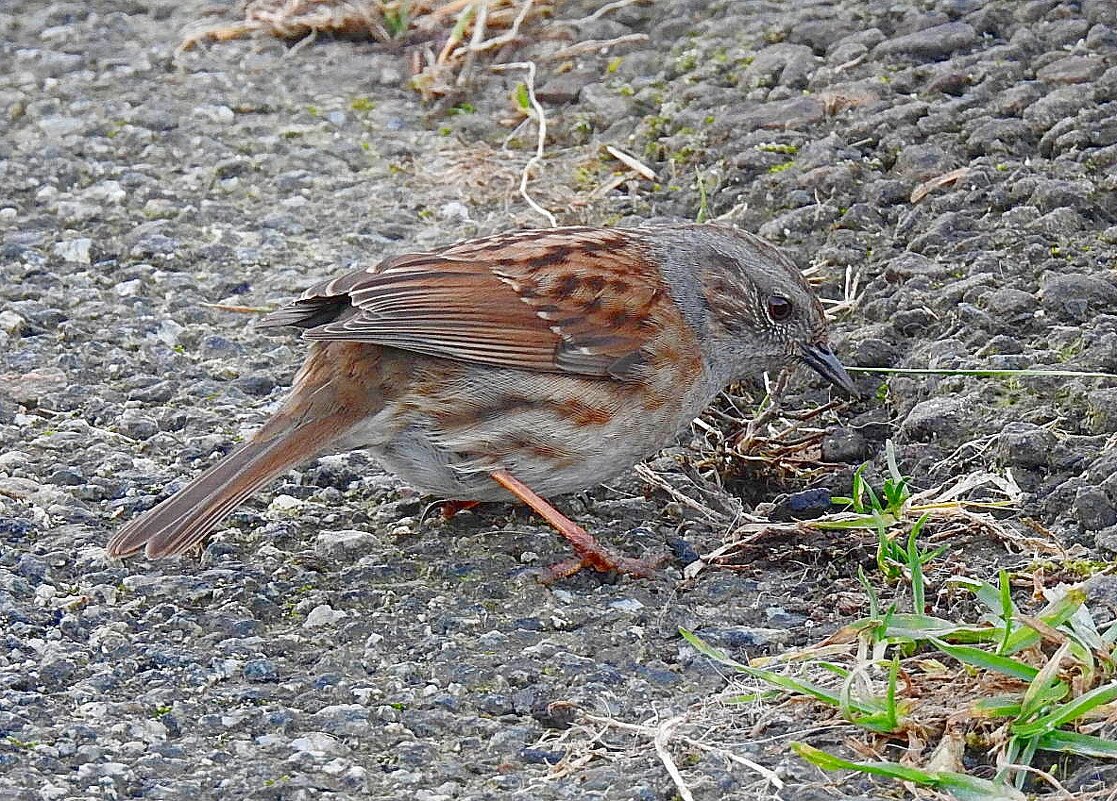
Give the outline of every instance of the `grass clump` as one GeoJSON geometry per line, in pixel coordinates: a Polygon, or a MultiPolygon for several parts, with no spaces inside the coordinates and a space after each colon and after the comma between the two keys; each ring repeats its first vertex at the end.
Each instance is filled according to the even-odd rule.
{"type": "Polygon", "coordinates": [[[187,29],[179,49],[188,50],[206,41],[218,42],[258,35],[268,35],[300,44],[321,35],[404,43],[419,46],[414,52],[412,85],[426,98],[449,94],[473,65],[478,55],[492,52],[517,40],[522,24],[549,14],[553,4],[543,0],[359,0],[245,0],[240,5],[241,20],[216,24],[200,22],[187,29]]]}
{"type": "MultiPolygon", "coordinates": [[[[908,602],[884,604],[863,569],[858,574],[868,601],[868,613],[810,648],[741,663],[686,629],[679,630],[685,640],[711,660],[752,681],[750,689],[730,696],[730,703],[749,703],[781,696],[804,699],[835,711],[848,725],[869,735],[870,741],[852,745],[866,759],[850,760],[798,741],[789,746],[797,755],[826,770],[847,770],[895,780],[962,799],[1021,801],[1045,785],[1064,793],[1058,776],[1070,758],[1117,759],[1117,623],[1099,626],[1087,604],[1083,584],[1045,589],[1043,606],[1032,611],[1014,601],[1008,571],[1001,570],[994,581],[954,575],[946,583],[968,600],[968,612],[941,616],[928,613],[927,571],[947,548],[928,546],[926,531],[937,516],[966,510],[956,494],[931,503],[913,494],[888,443],[888,475],[878,492],[856,471],[850,496],[836,500],[849,510],[809,524],[816,527],[872,529],[878,533],[877,567],[884,579],[902,581],[908,602]]],[[[983,509],[1001,502],[981,502],[983,509]]]]}

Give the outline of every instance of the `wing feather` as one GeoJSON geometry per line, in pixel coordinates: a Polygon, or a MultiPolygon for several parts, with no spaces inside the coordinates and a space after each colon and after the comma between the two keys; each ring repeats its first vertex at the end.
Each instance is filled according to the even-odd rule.
{"type": "Polygon", "coordinates": [[[620,378],[643,362],[642,351],[659,329],[679,313],[634,232],[614,229],[572,228],[514,233],[465,242],[432,254],[410,254],[385,260],[375,267],[316,284],[295,302],[267,316],[262,326],[300,326],[306,339],[368,342],[451,359],[542,371],[620,378]]]}

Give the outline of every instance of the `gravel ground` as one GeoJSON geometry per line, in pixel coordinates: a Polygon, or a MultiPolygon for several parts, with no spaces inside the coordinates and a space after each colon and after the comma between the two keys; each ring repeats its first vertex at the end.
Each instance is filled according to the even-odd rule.
{"type": "MultiPolygon", "coordinates": [[[[257,333],[249,315],[213,306],[270,306],[355,263],[541,220],[514,193],[535,134],[502,125],[518,75],[479,72],[461,92],[425,107],[407,86],[407,49],[323,38],[295,51],[272,39],[229,42],[175,54],[184,26],[213,12],[213,3],[100,0],[95,3],[10,1],[0,11],[0,630],[0,799],[122,798],[674,799],[676,791],[647,735],[587,720],[583,714],[649,726],[685,713],[677,733],[726,746],[780,774],[780,793],[753,770],[676,739],[671,748],[695,799],[862,798],[901,791],[823,774],[786,753],[788,738],[839,749],[844,732],[819,711],[792,705],[769,711],[719,707],[724,678],[678,638],[683,625],[743,658],[815,641],[866,610],[856,567],[871,564],[871,546],[856,538],[790,537],[758,545],[749,564],[682,582],[678,563],[653,580],[610,583],[586,575],[543,589],[522,570],[564,556],[555,536],[522,510],[499,505],[445,521],[422,519],[425,500],[356,453],[319,459],[245,506],[197,561],[107,563],[101,549],[111,530],[215,459],[268,414],[302,359],[299,341],[257,333]]],[[[1035,367],[1117,372],[1117,7],[1110,0],[660,1],[557,27],[499,58],[535,58],[553,137],[534,191],[565,223],[721,216],[781,243],[820,272],[830,298],[856,273],[860,300],[835,324],[838,349],[852,366],[1035,367]],[[628,149],[657,171],[658,182],[632,179],[598,192],[616,169],[602,144],[628,149]],[[634,35],[613,49],[549,58],[572,42],[634,35]]],[[[902,467],[923,488],[975,470],[1011,471],[1025,495],[1009,526],[1042,534],[1080,564],[1100,565],[1117,553],[1117,381],[895,377],[871,399],[829,417],[823,457],[846,464],[809,484],[847,490],[851,465],[880,456],[885,438],[894,438],[902,467]]],[[[711,549],[723,541],[735,513],[809,485],[755,467],[703,484],[678,448],[652,463],[665,482],[703,494],[704,514],[631,476],[562,504],[577,520],[629,551],[711,549]]],[[[955,546],[974,574],[1029,564],[1034,555],[981,532],[955,546]]],[[[1100,576],[1089,584],[1099,622],[1117,614],[1117,582],[1100,576]]],[[[1082,764],[1064,783],[1080,791],[1117,783],[1111,768],[1082,764]]],[[[804,375],[789,391],[790,406],[824,401],[827,391],[804,375]]],[[[572,1],[555,15],[577,20],[601,4],[572,1]]]]}

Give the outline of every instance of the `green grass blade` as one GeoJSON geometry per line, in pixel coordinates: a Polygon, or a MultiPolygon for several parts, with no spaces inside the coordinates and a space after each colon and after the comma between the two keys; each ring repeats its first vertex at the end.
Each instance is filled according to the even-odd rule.
{"type": "Polygon", "coordinates": [[[1037,740],[1038,747],[1043,750],[1067,753],[1085,757],[1117,759],[1117,741],[1075,732],[1056,730],[1040,736],[1037,740]]]}
{"type": "MultiPolygon", "coordinates": [[[[1062,597],[1048,604],[1036,617],[1052,628],[1058,628],[1061,624],[1065,623],[1086,600],[1085,592],[1077,587],[1070,590],[1062,597]]],[[[1005,647],[1001,652],[1007,655],[1017,652],[1040,641],[1041,637],[1040,633],[1025,625],[1016,629],[1006,640],[1005,647]]]]}
{"type": "Polygon", "coordinates": [[[1066,685],[1058,679],[1059,670],[1070,649],[1069,642],[1060,646],[1048,661],[1032,680],[1025,692],[1021,704],[1021,719],[1027,719],[1034,715],[1050,701],[1052,690],[1060,684],[1066,685]]]}
{"type": "Polygon", "coordinates": [[[973,593],[977,599],[995,615],[1001,615],[1003,610],[1000,590],[988,582],[964,576],[949,578],[947,583],[966,588],[973,593]]]}
{"type": "Polygon", "coordinates": [[[891,525],[898,521],[888,516],[876,512],[860,514],[856,517],[833,520],[821,519],[802,521],[811,527],[820,529],[833,530],[875,529],[882,525],[891,525]]]}
{"type": "MultiPolygon", "coordinates": [[[[729,657],[725,653],[703,641],[690,631],[680,627],[680,635],[701,654],[738,672],[763,681],[782,690],[810,697],[831,706],[842,708],[844,703],[837,693],[813,683],[743,664],[729,657]]],[[[852,714],[874,716],[881,712],[881,705],[850,698],[846,705],[852,714]]]]}
{"type": "Polygon", "coordinates": [[[708,644],[692,632],[684,628],[680,627],[679,632],[684,639],[701,654],[721,664],[737,669],[748,667],[730,657],[719,649],[708,644]]]}
{"type": "Polygon", "coordinates": [[[724,703],[734,705],[740,705],[749,704],[760,701],[770,701],[775,700],[782,696],[783,692],[779,690],[766,690],[750,693],[744,693],[726,697],[722,699],[724,703]]]}
{"type": "Polygon", "coordinates": [[[887,439],[885,445],[885,451],[887,467],[890,475],[893,480],[898,483],[903,483],[905,480],[898,466],[894,441],[891,439],[887,439]]]}
{"type": "Polygon", "coordinates": [[[908,568],[911,575],[911,583],[913,599],[913,613],[922,615],[925,611],[925,592],[923,572],[922,568],[924,561],[918,549],[917,539],[927,521],[930,519],[930,514],[924,513],[910,529],[907,545],[906,559],[908,568]]]}
{"type": "Polygon", "coordinates": [[[999,654],[1006,654],[1013,628],[1013,618],[1017,611],[1011,597],[1010,581],[1007,570],[1001,569],[998,576],[998,596],[1000,604],[1000,613],[1003,629],[1003,634],[997,649],[999,654]]]}
{"type": "Polygon", "coordinates": [[[1008,676],[1030,682],[1034,680],[1040,672],[1037,668],[1017,660],[971,646],[950,644],[936,638],[929,638],[929,642],[937,649],[963,663],[979,668],[996,672],[1008,676]]]}
{"type": "Polygon", "coordinates": [[[921,641],[936,637],[941,638],[949,637],[968,642],[990,642],[997,634],[997,630],[987,626],[971,626],[923,614],[896,613],[891,616],[883,636],[892,639],[903,639],[915,641],[921,641]]]}
{"type": "Polygon", "coordinates": [[[1031,722],[1013,724],[1012,729],[1013,733],[1022,737],[1031,737],[1052,731],[1067,723],[1074,721],[1096,708],[1117,699],[1117,682],[1092,689],[1072,700],[1058,706],[1054,709],[1031,722]]]}
{"type": "Polygon", "coordinates": [[[949,793],[962,801],[1025,801],[1026,796],[1011,787],[964,774],[947,771],[929,771],[889,762],[853,762],[800,742],[793,742],[789,745],[795,753],[804,759],[825,770],[845,769],[871,775],[880,776],[942,790],[949,793]]]}
{"type": "Polygon", "coordinates": [[[972,704],[971,709],[974,714],[981,717],[1016,717],[1020,714],[1022,694],[1003,694],[980,699],[972,704]]]}

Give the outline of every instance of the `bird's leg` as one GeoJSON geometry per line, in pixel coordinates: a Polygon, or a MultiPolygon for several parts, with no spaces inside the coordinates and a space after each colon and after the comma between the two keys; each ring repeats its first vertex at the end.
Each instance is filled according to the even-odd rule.
{"type": "Polygon", "coordinates": [[[479,505],[482,502],[474,500],[448,500],[441,503],[440,508],[441,515],[444,520],[450,520],[459,513],[465,511],[472,509],[479,505]]]}
{"type": "Polygon", "coordinates": [[[603,573],[614,572],[640,577],[650,577],[664,558],[636,559],[615,554],[597,542],[595,538],[556,509],[548,502],[504,469],[499,469],[490,473],[493,479],[540,515],[565,539],[570,543],[578,558],[557,563],[546,570],[542,578],[544,584],[573,575],[583,568],[589,568],[603,573]]]}

